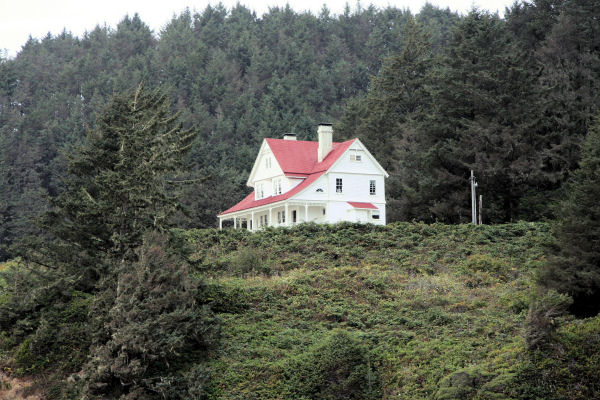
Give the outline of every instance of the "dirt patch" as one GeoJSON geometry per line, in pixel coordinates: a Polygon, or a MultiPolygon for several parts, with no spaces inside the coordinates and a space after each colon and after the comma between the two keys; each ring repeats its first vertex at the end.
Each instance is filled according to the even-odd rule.
{"type": "Polygon", "coordinates": [[[41,394],[36,391],[33,394],[29,389],[34,383],[31,379],[11,377],[0,371],[0,399],[5,400],[21,400],[25,399],[30,400],[42,400],[41,394]]]}

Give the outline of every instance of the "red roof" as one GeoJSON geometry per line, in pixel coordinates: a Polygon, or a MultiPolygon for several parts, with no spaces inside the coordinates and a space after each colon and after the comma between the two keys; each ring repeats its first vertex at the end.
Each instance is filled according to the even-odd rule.
{"type": "Polygon", "coordinates": [[[244,198],[241,202],[219,214],[219,216],[281,201],[289,198],[303,190],[311,184],[331,167],[340,156],[348,149],[355,139],[344,142],[334,142],[331,150],[322,162],[317,161],[318,142],[275,139],[267,138],[266,141],[286,176],[293,177],[306,177],[303,181],[289,191],[280,195],[272,196],[255,201],[255,195],[254,191],[244,198]]]}
{"type": "Polygon", "coordinates": [[[332,149],[321,163],[318,163],[318,142],[310,141],[300,141],[277,139],[267,138],[266,141],[286,176],[293,175],[307,175],[328,170],[333,164],[347,149],[354,141],[354,139],[344,142],[333,142],[332,149]]]}
{"type": "Polygon", "coordinates": [[[371,203],[363,202],[349,202],[351,201],[347,202],[353,207],[355,208],[364,209],[377,209],[377,207],[371,203]]]}

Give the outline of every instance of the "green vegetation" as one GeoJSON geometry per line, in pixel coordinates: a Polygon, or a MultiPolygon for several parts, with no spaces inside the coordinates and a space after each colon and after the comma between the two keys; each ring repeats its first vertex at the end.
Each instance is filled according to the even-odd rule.
{"type": "Polygon", "coordinates": [[[555,238],[551,252],[550,262],[545,267],[540,277],[540,282],[545,287],[555,289],[572,297],[571,312],[579,316],[595,316],[600,310],[600,232],[600,170],[600,120],[596,119],[582,147],[583,156],[579,169],[575,171],[571,180],[567,186],[565,199],[560,203],[558,212],[559,218],[554,234],[555,238]]]}
{"type": "Polygon", "coordinates": [[[478,399],[600,399],[599,232],[600,124],[592,121],[600,106],[598,7],[587,0],[536,0],[513,5],[503,18],[478,9],[461,16],[427,5],[416,15],[395,9],[357,8],[332,18],[325,6],[318,16],[275,7],[260,18],[244,7],[207,7],[202,13],[181,12],[156,37],[137,15],[125,18],[114,30],[98,27],[79,39],[68,33],[27,42],[14,60],[0,59],[0,262],[0,290],[0,368],[10,375],[33,377],[47,399],[478,399]],[[266,229],[254,235],[244,230],[188,229],[213,225],[216,214],[245,196],[244,180],[262,138],[293,130],[303,139],[313,138],[316,122],[339,119],[338,136],[359,136],[391,174],[387,189],[390,221],[390,226],[305,224],[289,229],[266,229]],[[497,223],[558,217],[557,223],[529,222],[479,226],[439,224],[465,221],[468,215],[467,170],[475,169],[485,199],[484,219],[497,223]]]}
{"type": "MultiPolygon", "coordinates": [[[[560,348],[575,348],[575,342],[588,337],[596,341],[593,330],[598,318],[582,323],[590,328],[577,337],[579,322],[556,320],[555,347],[528,350],[524,329],[530,303],[536,300],[535,275],[545,261],[544,248],[551,240],[550,225],[526,223],[491,226],[402,224],[379,227],[344,224],[335,226],[302,225],[293,229],[271,229],[255,234],[242,231],[193,230],[176,232],[175,245],[198,273],[208,277],[208,292],[213,308],[222,322],[222,338],[219,351],[213,354],[209,364],[214,371],[208,398],[327,398],[334,383],[317,382],[316,377],[327,375],[314,372],[327,368],[329,354],[345,354],[349,351],[330,347],[335,343],[349,342],[362,349],[362,362],[354,361],[348,365],[370,365],[357,372],[357,379],[371,380],[384,399],[441,399],[526,398],[562,398],[574,385],[575,375],[563,383],[560,378],[569,362],[574,362],[582,368],[576,375],[588,386],[579,390],[590,398],[599,394],[593,367],[597,365],[598,350],[562,357],[560,348]],[[346,336],[336,342],[330,338],[341,334],[346,336]],[[563,394],[554,393],[553,385],[560,387],[563,394]]],[[[344,398],[370,398],[365,393],[344,398]]]]}
{"type": "MultiPolygon", "coordinates": [[[[250,399],[531,399],[593,399],[600,394],[597,376],[600,359],[598,333],[600,317],[575,321],[561,314],[569,300],[558,294],[539,297],[535,284],[538,271],[545,262],[544,251],[553,238],[548,223],[523,223],[489,226],[398,223],[386,227],[346,224],[323,226],[308,224],[289,229],[270,229],[253,234],[243,230],[174,230],[167,243],[159,237],[150,238],[138,251],[140,261],[119,268],[119,281],[107,286],[119,288],[118,296],[107,291],[89,295],[70,293],[55,294],[56,298],[44,297],[46,306],[11,323],[0,321],[0,337],[5,365],[19,375],[54,372],[46,382],[48,398],[77,398],[82,391],[111,398],[158,395],[165,398],[250,399]],[[531,324],[536,309],[537,303],[551,326],[531,324]],[[65,380],[73,372],[83,379],[65,380]],[[559,311],[555,314],[547,313],[551,306],[559,311]]],[[[24,265],[15,263],[3,270],[2,312],[28,305],[10,287],[27,273],[24,265]]],[[[48,292],[41,287],[28,293],[35,299],[48,292]]],[[[29,286],[37,286],[29,275],[29,286]]]]}

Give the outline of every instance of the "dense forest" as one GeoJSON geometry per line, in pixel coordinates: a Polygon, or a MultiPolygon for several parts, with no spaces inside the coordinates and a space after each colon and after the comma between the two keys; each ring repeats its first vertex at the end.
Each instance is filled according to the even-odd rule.
{"type": "MultiPolygon", "coordinates": [[[[5,246],[24,234],[33,233],[30,218],[47,207],[47,198],[56,196],[64,187],[66,164],[64,154],[80,144],[96,123],[96,116],[113,94],[141,83],[166,88],[186,127],[193,127],[200,134],[186,160],[188,179],[205,180],[204,184],[190,185],[183,199],[188,208],[188,216],[179,220],[183,226],[198,227],[215,226],[217,213],[237,202],[248,193],[245,182],[259,145],[264,137],[280,137],[284,132],[295,131],[301,139],[312,139],[318,122],[340,120],[345,100],[368,90],[370,77],[378,72],[383,57],[399,51],[403,44],[403,28],[410,13],[396,9],[361,8],[333,17],[325,7],[318,16],[296,12],[289,8],[274,8],[261,17],[241,5],[230,10],[221,6],[209,7],[196,15],[187,10],[171,20],[160,33],[153,33],[137,15],[124,18],[116,28],[96,27],[81,38],[75,38],[69,33],[28,41],[14,59],[2,60],[0,99],[0,177],[0,240],[5,246]]],[[[437,47],[442,48],[458,15],[427,5],[418,16],[434,33],[437,47]]]]}
{"type": "Polygon", "coordinates": [[[549,205],[579,161],[579,146],[599,103],[600,40],[597,3],[581,0],[543,1],[514,4],[503,18],[477,9],[463,16],[427,5],[416,15],[394,8],[358,8],[333,17],[325,7],[317,16],[276,7],[261,17],[241,5],[229,10],[217,5],[195,14],[187,10],[172,19],[160,32],[152,32],[137,15],[124,18],[115,29],[99,26],[77,39],[69,33],[28,40],[14,59],[0,60],[0,258],[7,258],[7,247],[17,238],[36,231],[30,217],[46,209],[49,199],[63,191],[66,168],[65,154],[79,145],[96,123],[96,116],[114,93],[142,83],[166,88],[185,126],[198,130],[198,137],[186,160],[186,178],[199,182],[187,188],[183,200],[189,213],[178,222],[185,227],[209,227],[215,225],[215,215],[249,193],[244,183],[261,140],[293,131],[302,139],[314,139],[316,124],[325,121],[336,122],[335,138],[360,137],[391,174],[387,187],[390,220],[465,222],[469,217],[468,170],[475,170],[484,199],[484,218],[487,223],[552,217],[549,205]]]}
{"type": "Polygon", "coordinates": [[[210,6],[198,13],[185,10],[155,33],[136,15],[125,17],[116,28],[98,27],[78,38],[67,32],[28,41],[14,59],[0,59],[0,396],[28,379],[29,392],[50,399],[553,399],[599,399],[600,197],[600,3],[586,0],[537,0],[515,3],[501,16],[474,8],[464,16],[426,4],[415,16],[406,10],[357,7],[332,16],[325,6],[318,15],[278,7],[261,16],[244,7],[210,6]],[[246,178],[262,139],[293,131],[302,139],[313,139],[317,123],[333,121],[336,141],[358,136],[387,170],[388,227],[353,224],[307,225],[258,231],[213,229],[216,214],[247,195],[246,178]],[[475,171],[484,202],[484,226],[464,225],[469,219],[468,171],[475,171]]]}

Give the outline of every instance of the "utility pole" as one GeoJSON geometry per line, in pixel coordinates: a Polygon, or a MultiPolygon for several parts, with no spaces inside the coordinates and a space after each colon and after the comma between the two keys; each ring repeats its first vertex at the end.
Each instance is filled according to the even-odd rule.
{"type": "Polygon", "coordinates": [[[471,187],[471,191],[472,213],[472,223],[477,226],[477,215],[476,192],[477,182],[476,182],[473,170],[471,170],[470,183],[471,187]]]}

